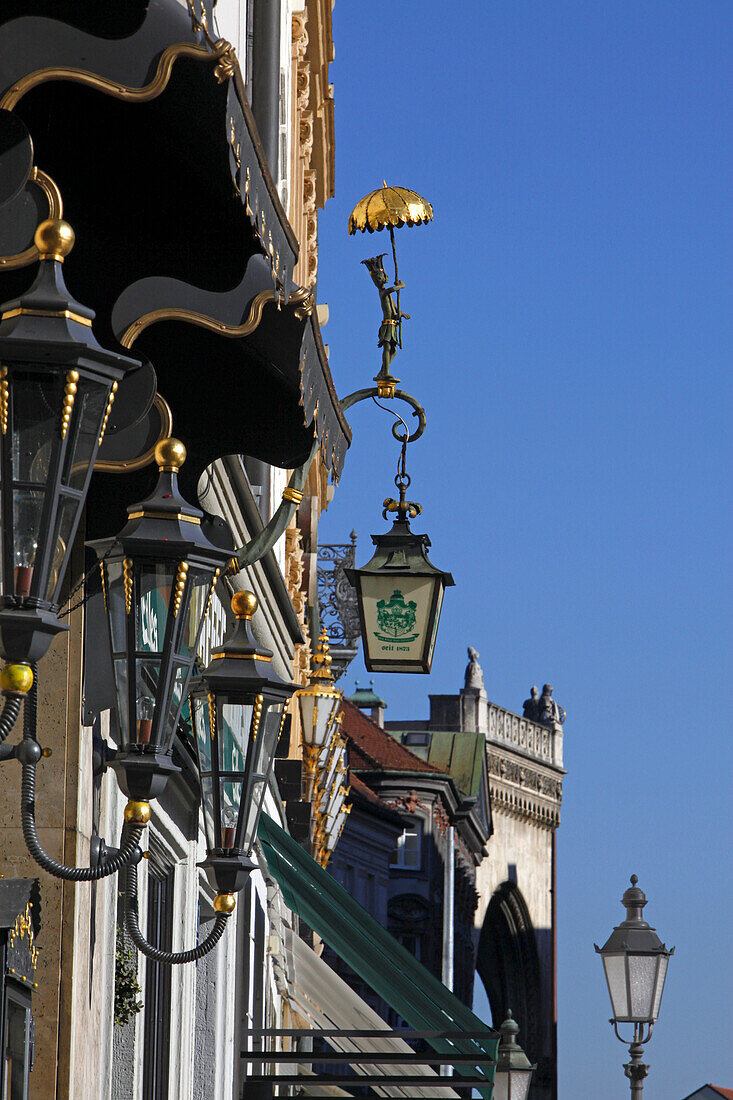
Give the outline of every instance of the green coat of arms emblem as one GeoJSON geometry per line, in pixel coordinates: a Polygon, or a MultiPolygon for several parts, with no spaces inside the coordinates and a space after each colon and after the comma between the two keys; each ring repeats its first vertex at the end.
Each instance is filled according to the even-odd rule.
{"type": "Polygon", "coordinates": [[[389,642],[399,641],[405,643],[414,641],[420,633],[409,633],[414,630],[416,619],[416,609],[417,605],[415,601],[405,602],[402,591],[395,589],[388,602],[383,599],[377,602],[377,617],[379,630],[384,633],[374,633],[380,641],[389,642]]]}

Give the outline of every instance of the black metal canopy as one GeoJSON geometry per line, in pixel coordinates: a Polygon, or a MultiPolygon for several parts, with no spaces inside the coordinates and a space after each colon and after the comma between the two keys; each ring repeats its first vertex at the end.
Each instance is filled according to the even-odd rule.
{"type": "MultiPolygon", "coordinates": [[[[312,303],[292,280],[299,248],[269,171],[233,51],[227,43],[213,38],[211,6],[192,0],[188,10],[176,0],[134,0],[121,9],[84,0],[9,0],[0,10],[0,107],[25,124],[33,142],[34,162],[58,187],[79,243],[70,264],[79,296],[95,310],[100,341],[123,340],[136,356],[147,355],[156,370],[158,390],[173,412],[173,428],[189,446],[186,492],[207,464],[226,453],[246,453],[278,466],[295,467],[307,457],[316,434],[327,466],[337,478],[351,437],[333,387],[312,303]],[[243,335],[230,333],[252,321],[257,322],[243,335]]],[[[161,428],[160,404],[153,406],[149,377],[121,385],[101,457],[114,461],[146,453],[161,428]]],[[[14,297],[28,277],[2,259],[27,249],[40,216],[48,216],[46,190],[33,180],[0,211],[0,301],[14,297]]]]}

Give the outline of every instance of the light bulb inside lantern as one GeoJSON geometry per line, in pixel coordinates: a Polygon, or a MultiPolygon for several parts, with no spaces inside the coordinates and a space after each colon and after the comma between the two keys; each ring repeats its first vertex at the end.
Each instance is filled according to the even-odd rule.
{"type": "Polygon", "coordinates": [[[137,739],[138,743],[145,744],[149,743],[151,735],[154,711],[154,700],[147,696],[142,696],[138,698],[137,707],[137,739]]]}

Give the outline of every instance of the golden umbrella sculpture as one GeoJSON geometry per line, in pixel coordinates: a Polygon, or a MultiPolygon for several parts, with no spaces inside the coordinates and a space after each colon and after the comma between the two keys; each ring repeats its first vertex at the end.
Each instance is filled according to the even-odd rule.
{"type": "MultiPolygon", "coordinates": [[[[402,347],[402,317],[409,317],[400,312],[400,290],[404,287],[399,281],[394,232],[395,228],[419,225],[433,220],[433,210],[431,204],[416,192],[406,188],[389,186],[383,180],[383,187],[368,194],[357,203],[348,219],[348,231],[351,236],[358,231],[371,233],[389,228],[395,272],[396,314],[389,315],[390,307],[385,301],[386,290],[379,291],[385,313],[380,333],[380,344],[383,348],[383,363],[379,378],[391,378],[389,366],[397,347],[402,347]]],[[[374,269],[377,261],[381,266],[381,256],[372,261],[364,261],[377,285],[379,276],[374,269]]]]}

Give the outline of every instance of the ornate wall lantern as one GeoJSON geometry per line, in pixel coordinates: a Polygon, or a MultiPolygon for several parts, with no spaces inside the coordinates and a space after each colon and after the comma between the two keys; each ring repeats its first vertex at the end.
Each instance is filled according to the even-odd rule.
{"type": "Polygon", "coordinates": [[[282,680],[272,670],[272,653],[257,644],[252,632],[251,620],[259,604],[253,593],[241,590],[232,598],[232,610],[236,618],[231,635],[212,654],[210,663],[192,685],[190,697],[192,718],[199,764],[208,853],[203,865],[218,890],[224,893],[232,893],[241,889],[253,864],[249,857],[255,837],[277,742],[285,718],[287,703],[298,686],[282,680]]]}
{"type": "Polygon", "coordinates": [[[75,243],[73,229],[64,221],[43,221],[34,235],[41,261],[38,276],[27,293],[3,306],[0,327],[0,416],[2,479],[2,592],[0,599],[0,649],[10,662],[34,662],[44,655],[53,636],[65,628],[56,617],[63,579],[89,485],[92,469],[120,379],[136,362],[98,346],[91,329],[94,312],[75,301],[65,288],[61,264],[75,243]]]}
{"type": "Polygon", "coordinates": [[[311,798],[319,760],[324,750],[329,744],[338,721],[338,710],[344,693],[335,687],[331,666],[330,646],[327,632],[324,626],[321,631],[316,651],[312,658],[312,669],[309,686],[299,689],[297,697],[300,709],[307,794],[307,799],[311,798]]]}
{"type": "Polygon", "coordinates": [[[165,440],[157,445],[155,455],[161,473],[152,497],[128,508],[128,523],[115,540],[99,540],[92,544],[98,554],[110,636],[121,747],[110,761],[123,791],[133,800],[145,800],[160,795],[170,774],[179,770],[172,760],[172,743],[186,695],[201,631],[216,580],[232,552],[213,545],[201,529],[202,512],[184,501],[177,490],[177,471],[186,458],[185,446],[176,439],[165,440]]]}
{"type": "Polygon", "coordinates": [[[408,520],[422,512],[420,505],[404,500],[406,486],[399,482],[400,501],[385,501],[384,517],[393,510],[398,513],[391,530],[385,534],[371,536],[377,551],[364,567],[345,570],[357,593],[365,665],[367,670],[377,672],[430,673],[445,587],[455,585],[452,576],[434,566],[428,558],[429,537],[425,534],[413,534],[408,520]]]}
{"type": "Polygon", "coordinates": [[[506,1019],[500,1028],[501,1040],[498,1048],[493,1095],[494,1100],[527,1100],[535,1066],[533,1066],[516,1040],[519,1028],[512,1016],[512,1011],[508,1010],[506,1019]]]}

